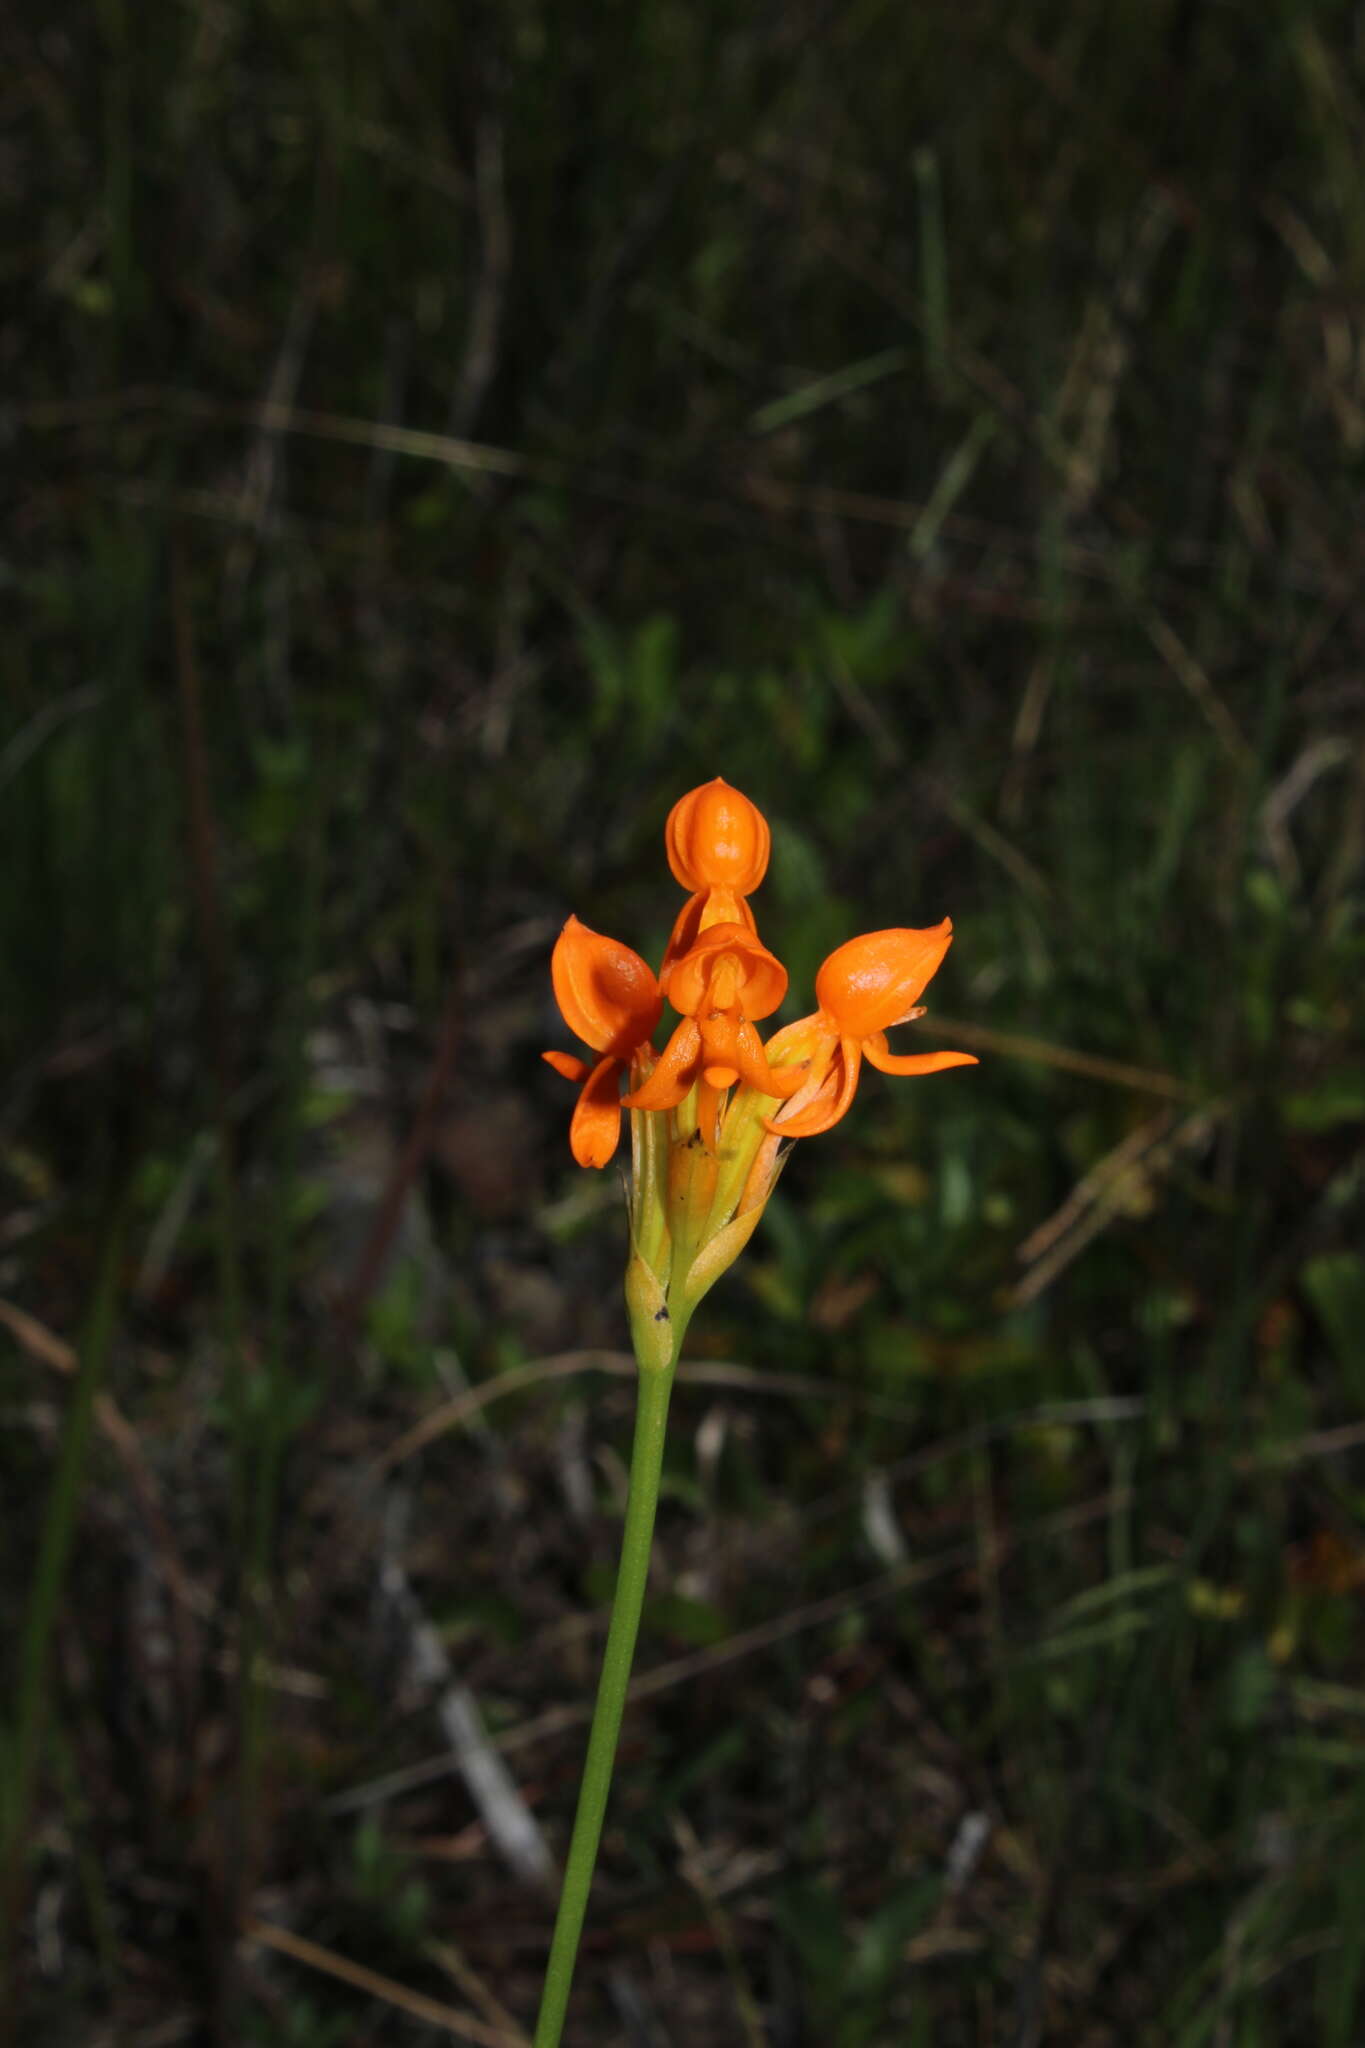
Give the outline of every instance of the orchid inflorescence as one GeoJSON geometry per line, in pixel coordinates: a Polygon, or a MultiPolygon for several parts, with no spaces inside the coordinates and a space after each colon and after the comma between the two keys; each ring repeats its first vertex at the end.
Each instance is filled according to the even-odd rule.
{"type": "Polygon", "coordinates": [[[764,1210],[792,1141],[828,1130],[848,1112],[864,1058],[888,1074],[916,1074],[977,1063],[965,1052],[892,1055],[887,1029],[921,1014],[918,998],[944,958],[953,935],[950,920],[928,929],[893,928],[854,938],[835,949],[816,974],[817,1010],[763,1041],[756,1025],[776,1012],[787,993],[788,971],[759,938],[749,899],[768,869],[770,829],[753,802],[718,778],[682,797],[667,818],[668,864],[688,896],[672,929],[657,978],[639,953],[569,917],[554,948],[551,977],[561,1013],[594,1058],[548,1050],[542,1057],[580,1090],[569,1133],[574,1158],[585,1167],[604,1168],[617,1152],[623,1108],[630,1115],[633,1159],[626,1297],[640,1379],[620,1568],[533,2048],[559,2048],[607,1799],[648,1573],[671,1385],[688,1322],[703,1294],[741,1252],[764,1210]],[[679,1018],[660,1051],[653,1042],[666,1001],[679,1018]]]}
{"type": "Polygon", "coordinates": [[[756,1025],[779,1009],[788,988],[787,970],[759,938],[749,899],[767,870],[771,837],[765,818],[743,794],[718,778],[680,798],[668,817],[665,840],[670,869],[689,896],[675,922],[657,978],[639,953],[569,917],[553,950],[552,985],[565,1022],[597,1055],[592,1062],[554,1050],[542,1055],[557,1072],[581,1085],[570,1128],[571,1151],[582,1167],[604,1168],[618,1149],[622,1108],[630,1113],[632,1135],[631,1260],[626,1291],[642,1365],[651,1351],[671,1361],[696,1302],[746,1244],[772,1191],[790,1142],[829,1130],[852,1103],[863,1059],[890,1075],[924,1074],[978,1062],[956,1050],[895,1056],[888,1047],[887,1029],[923,1013],[918,1000],[953,940],[950,919],[927,929],[894,928],[854,937],[831,952],[816,975],[817,1010],[763,1042],[756,1025]],[[652,1043],[666,1001],[679,1017],[660,1052],[652,1043]]]}

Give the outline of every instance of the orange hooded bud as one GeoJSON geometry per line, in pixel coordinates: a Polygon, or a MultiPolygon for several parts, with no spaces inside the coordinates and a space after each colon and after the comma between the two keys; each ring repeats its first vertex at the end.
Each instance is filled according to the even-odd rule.
{"type": "Polygon", "coordinates": [[[757,926],[746,898],[767,872],[771,836],[765,819],[752,802],[719,777],[682,797],[670,812],[665,831],[666,853],[675,879],[692,893],[675,921],[661,968],[661,979],[694,948],[700,936],[716,925],[745,925],[752,934],[757,926]]]}
{"type": "Polygon", "coordinates": [[[917,999],[937,971],[952,943],[952,920],[945,918],[938,927],[923,929],[896,928],[858,936],[842,944],[824,962],[816,975],[815,992],[820,1006],[842,1035],[865,1039],[909,1018],[916,1007],[917,999]]]}
{"type": "Polygon", "coordinates": [[[758,887],[767,871],[771,835],[765,818],[748,798],[718,777],[682,797],[672,808],[665,829],[666,850],[672,873],[681,886],[693,893],[716,888],[742,898],[758,887]]]}

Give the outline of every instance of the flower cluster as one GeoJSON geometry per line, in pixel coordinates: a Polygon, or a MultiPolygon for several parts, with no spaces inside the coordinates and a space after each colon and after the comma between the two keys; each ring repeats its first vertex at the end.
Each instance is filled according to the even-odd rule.
{"type": "Polygon", "coordinates": [[[827,957],[816,977],[817,1010],[763,1042],[756,1025],[779,1009],[788,988],[787,971],[760,939],[748,899],[768,869],[770,828],[753,803],[719,778],[681,798],[670,813],[665,834],[669,866],[689,897],[676,919],[657,978],[637,952],[570,917],[554,948],[551,979],[567,1026],[597,1055],[592,1062],[554,1050],[542,1055],[562,1076],[582,1085],[569,1132],[574,1157],[582,1166],[605,1167],[618,1147],[622,1108],[630,1111],[633,1147],[631,1305],[634,1324],[669,1324],[670,1356],[696,1303],[751,1235],[776,1180],[788,1141],[829,1130],[852,1103],[863,1058],[888,1075],[922,1074],[977,1063],[970,1054],[948,1051],[895,1056],[888,1047],[887,1029],[923,1013],[918,999],[952,943],[951,920],[927,929],[890,929],[852,938],[827,957]],[[679,1018],[660,1052],[652,1043],[666,1001],[679,1018]]]}

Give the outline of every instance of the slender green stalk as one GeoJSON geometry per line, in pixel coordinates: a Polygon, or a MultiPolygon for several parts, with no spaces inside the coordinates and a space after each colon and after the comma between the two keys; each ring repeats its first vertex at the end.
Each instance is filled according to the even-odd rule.
{"type": "Polygon", "coordinates": [[[671,1389],[683,1331],[677,1327],[668,1363],[641,1367],[628,1498],[616,1588],[578,1804],[555,1925],[533,2048],[558,2048],[604,1819],[648,1573],[671,1389]]]}

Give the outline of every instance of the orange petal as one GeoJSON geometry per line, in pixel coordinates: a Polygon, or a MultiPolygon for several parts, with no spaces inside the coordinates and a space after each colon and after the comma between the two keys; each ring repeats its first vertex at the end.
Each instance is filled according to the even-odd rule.
{"type": "Polygon", "coordinates": [[[592,1071],[588,1063],[574,1055],[553,1050],[542,1052],[541,1056],[558,1074],[571,1081],[581,1084],[592,1071]]]}
{"type": "Polygon", "coordinates": [[[855,1094],[861,1066],[861,1048],[856,1040],[843,1038],[835,1052],[829,1071],[812,1100],[789,1115],[786,1108],[766,1121],[766,1129],[781,1136],[792,1138],[813,1136],[828,1130],[846,1114],[855,1094]]]}
{"type": "Polygon", "coordinates": [[[962,1052],[946,1051],[901,1056],[890,1053],[884,1033],[875,1033],[863,1042],[863,1052],[872,1065],[886,1074],[903,1076],[925,1074],[979,1063],[976,1057],[962,1052]]]}
{"type": "Polygon", "coordinates": [[[680,1103],[689,1092],[696,1078],[701,1056],[701,1030],[692,1019],[684,1019],[675,1029],[649,1078],[622,1099],[626,1107],[648,1110],[668,1110],[680,1103]]]}
{"type": "Polygon", "coordinates": [[[736,1002],[745,1017],[764,1018],[780,1005],[789,982],[785,968],[748,927],[737,923],[719,923],[702,930],[687,954],[672,966],[666,978],[666,993],[674,1008],[684,1015],[697,1016],[716,1006],[712,983],[718,972],[732,976],[736,985],[723,1006],[736,1002]]]}
{"type": "Polygon", "coordinates": [[[748,798],[719,778],[688,793],[673,806],[666,825],[665,842],[670,867],[677,882],[692,891],[724,887],[745,896],[760,884],[768,866],[771,833],[763,816],[748,798]]]}
{"type": "Polygon", "coordinates": [[[747,1020],[723,1016],[705,1019],[700,1026],[705,1058],[718,1069],[733,1071],[759,1093],[781,1099],[790,1096],[805,1083],[806,1073],[797,1067],[775,1072],[767,1059],[758,1032],[747,1020]]]}
{"type": "Polygon", "coordinates": [[[593,931],[571,915],[554,947],[551,966],[555,997],[569,1028],[596,1051],[624,1059],[652,1034],[662,1012],[662,996],[652,971],[641,957],[623,944],[593,931]]]}
{"type": "Polygon", "coordinates": [[[952,941],[952,923],[946,917],[938,926],[926,929],[897,928],[862,935],[841,945],[825,960],[816,977],[816,998],[842,1035],[865,1039],[905,1018],[941,963],[952,941]]]}
{"type": "Polygon", "coordinates": [[[751,932],[756,930],[754,915],[745,899],[729,889],[712,888],[693,893],[678,915],[667,945],[660,970],[660,985],[664,984],[673,965],[691,950],[702,930],[719,923],[743,923],[751,932]]]}
{"type": "Polygon", "coordinates": [[[621,1115],[618,1076],[622,1061],[609,1055],[593,1067],[583,1087],[571,1121],[570,1143],[574,1158],[584,1167],[604,1167],[615,1153],[619,1140],[621,1115]]]}

